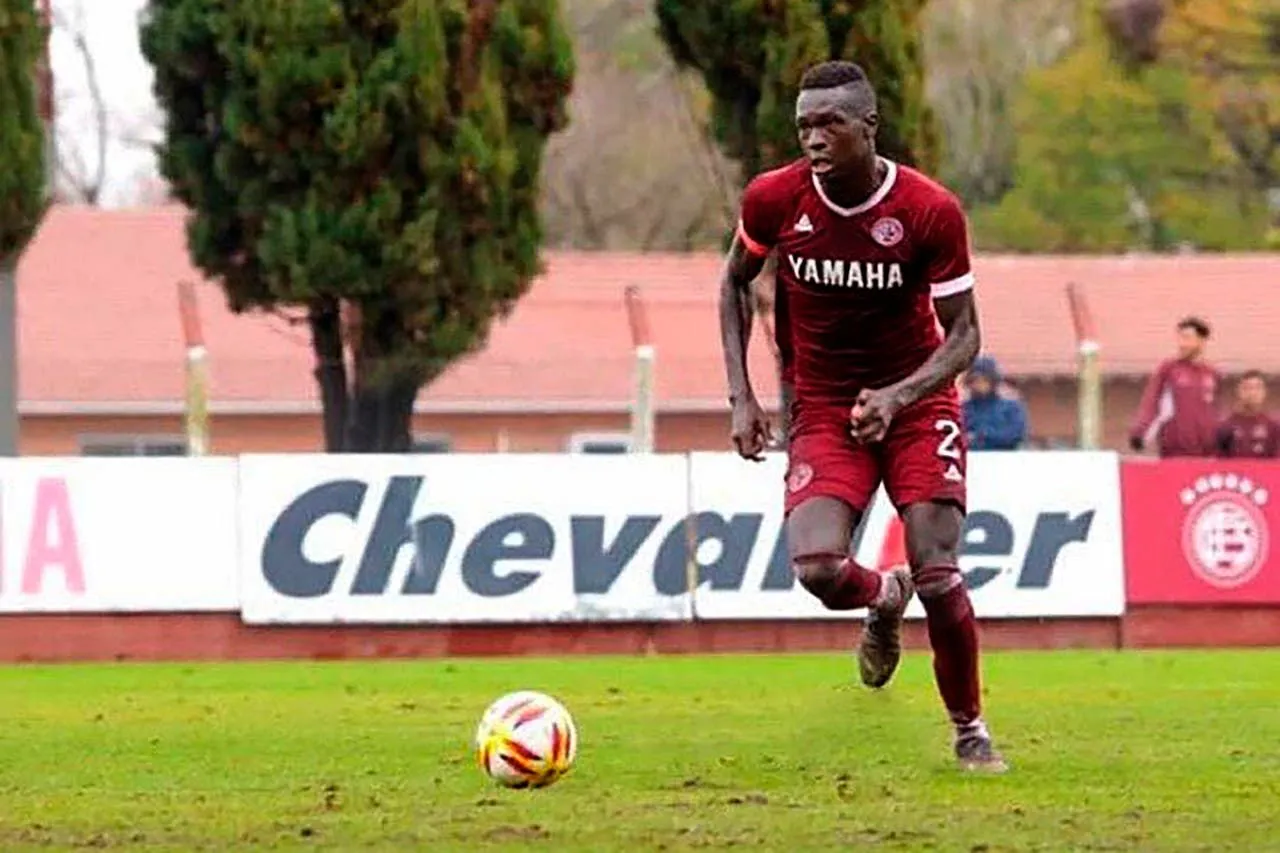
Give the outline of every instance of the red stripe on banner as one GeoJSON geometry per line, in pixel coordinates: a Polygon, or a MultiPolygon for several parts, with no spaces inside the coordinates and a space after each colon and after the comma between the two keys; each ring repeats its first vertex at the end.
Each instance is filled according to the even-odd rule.
{"type": "Polygon", "coordinates": [[[900,517],[894,513],[888,522],[881,545],[880,552],[875,566],[877,570],[884,571],[907,563],[907,554],[905,542],[905,529],[900,517]]]}

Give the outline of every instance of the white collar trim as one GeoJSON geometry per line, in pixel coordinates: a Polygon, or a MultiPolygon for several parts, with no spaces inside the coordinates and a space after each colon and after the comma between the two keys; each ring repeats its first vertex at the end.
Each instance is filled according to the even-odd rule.
{"type": "Polygon", "coordinates": [[[888,195],[895,184],[898,173],[898,165],[893,161],[879,156],[878,160],[885,163],[887,168],[885,179],[875,193],[863,203],[853,208],[845,208],[836,204],[827,196],[817,175],[810,173],[813,185],[822,202],[835,213],[847,217],[863,213],[881,203],[888,195]]]}

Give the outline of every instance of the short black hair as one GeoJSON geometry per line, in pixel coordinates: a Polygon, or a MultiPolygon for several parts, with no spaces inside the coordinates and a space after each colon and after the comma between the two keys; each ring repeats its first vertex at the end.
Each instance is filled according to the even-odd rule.
{"type": "Polygon", "coordinates": [[[874,88],[863,69],[854,62],[840,60],[833,60],[820,63],[810,67],[801,78],[800,91],[812,90],[848,88],[850,97],[847,102],[848,109],[860,117],[877,110],[877,98],[874,88]]]}
{"type": "Polygon", "coordinates": [[[805,71],[800,84],[801,90],[836,88],[842,86],[856,84],[870,84],[867,76],[860,66],[850,61],[834,60],[816,64],[805,71]]]}
{"type": "Polygon", "coordinates": [[[1242,382],[1253,379],[1256,379],[1266,383],[1266,378],[1263,372],[1257,369],[1249,369],[1242,374],[1239,381],[1242,382]]]}
{"type": "Polygon", "coordinates": [[[1179,330],[1188,329],[1194,332],[1202,339],[1209,339],[1211,332],[1209,324],[1201,318],[1196,316],[1188,316],[1179,321],[1176,328],[1179,330]]]}

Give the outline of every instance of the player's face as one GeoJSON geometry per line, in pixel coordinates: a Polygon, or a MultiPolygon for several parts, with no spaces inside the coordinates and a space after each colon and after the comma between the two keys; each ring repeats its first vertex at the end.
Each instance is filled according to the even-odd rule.
{"type": "Polygon", "coordinates": [[[867,161],[874,154],[875,112],[860,115],[846,88],[802,90],[796,104],[796,124],[800,144],[815,174],[822,176],[838,176],[867,161]]]}
{"type": "Polygon", "coordinates": [[[1252,408],[1261,408],[1266,401],[1266,386],[1262,379],[1255,377],[1251,377],[1240,382],[1237,391],[1240,401],[1245,405],[1252,408]]]}
{"type": "Polygon", "coordinates": [[[1187,359],[1197,358],[1202,352],[1204,347],[1204,341],[1193,328],[1182,328],[1177,330],[1177,346],[1180,357],[1187,359]]]}

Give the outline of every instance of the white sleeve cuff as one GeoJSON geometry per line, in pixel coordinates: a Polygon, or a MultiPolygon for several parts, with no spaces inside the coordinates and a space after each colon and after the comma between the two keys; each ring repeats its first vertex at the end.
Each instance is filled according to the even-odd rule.
{"type": "Polygon", "coordinates": [[[935,299],[943,298],[958,294],[973,288],[976,282],[975,275],[971,272],[948,281],[931,284],[931,296],[935,299]]]}

